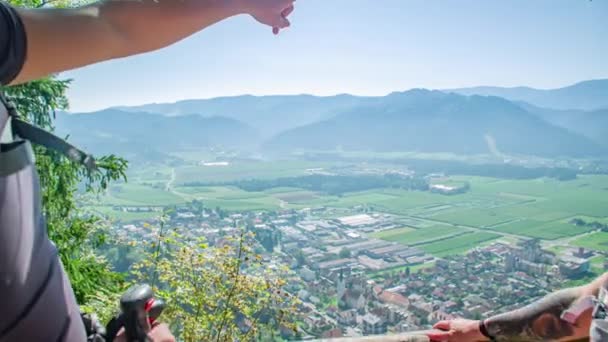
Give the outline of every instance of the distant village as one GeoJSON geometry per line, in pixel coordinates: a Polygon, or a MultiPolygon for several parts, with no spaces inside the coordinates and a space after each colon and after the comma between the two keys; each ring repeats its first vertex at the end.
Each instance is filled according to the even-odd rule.
{"type": "MultiPolygon", "coordinates": [[[[414,246],[372,238],[369,234],[404,226],[394,216],[360,207],[349,209],[313,208],[272,212],[227,213],[218,208],[205,208],[192,204],[176,209],[170,216],[169,225],[192,237],[203,236],[213,245],[240,227],[246,227],[261,236],[259,249],[265,262],[272,266],[288,265],[291,270],[286,289],[301,300],[298,319],[302,339],[394,333],[430,328],[434,322],[457,317],[478,318],[488,316],[522,306],[560,287],[565,280],[583,275],[590,269],[589,260],[595,253],[582,249],[571,249],[558,255],[542,249],[539,241],[530,239],[512,243],[499,240],[485,246],[472,249],[465,254],[444,258],[438,258],[414,246]]],[[[138,221],[131,224],[115,227],[115,234],[125,239],[152,239],[154,222],[138,221]]],[[[284,330],[285,338],[289,338],[292,332],[284,330]]],[[[462,191],[443,188],[435,191],[462,191]]]]}

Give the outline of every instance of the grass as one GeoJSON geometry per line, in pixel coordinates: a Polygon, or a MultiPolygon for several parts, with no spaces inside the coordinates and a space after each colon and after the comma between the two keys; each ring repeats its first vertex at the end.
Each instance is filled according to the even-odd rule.
{"type": "Polygon", "coordinates": [[[571,243],[572,245],[586,248],[602,252],[608,252],[608,232],[596,232],[591,234],[581,237],[577,239],[571,243]]]}
{"type": "Polygon", "coordinates": [[[438,257],[444,257],[450,255],[460,254],[478,246],[484,242],[496,239],[501,236],[497,234],[484,232],[476,232],[474,233],[469,233],[439,241],[427,244],[421,245],[420,248],[428,253],[438,257]]]}
{"type": "Polygon", "coordinates": [[[307,174],[307,169],[324,168],[330,167],[337,164],[319,162],[299,161],[282,161],[278,162],[254,161],[235,161],[226,166],[191,166],[181,167],[176,169],[176,184],[181,184],[195,182],[213,183],[214,182],[225,182],[248,179],[272,179],[276,178],[302,176],[307,174]]]}
{"type": "Polygon", "coordinates": [[[533,231],[530,236],[534,237],[538,237],[542,239],[552,240],[561,238],[574,236],[583,234],[588,232],[592,230],[592,228],[575,226],[571,224],[558,221],[547,223],[533,231]]]}
{"type": "Polygon", "coordinates": [[[372,234],[371,236],[374,237],[389,241],[397,242],[406,245],[414,245],[423,242],[458,234],[463,232],[462,229],[449,226],[439,225],[408,231],[404,231],[403,228],[388,230],[372,234]]]}
{"type": "Polygon", "coordinates": [[[402,227],[404,228],[399,228],[386,230],[374,233],[373,237],[381,239],[388,240],[413,231],[416,231],[416,229],[408,227],[402,227]]]}
{"type": "Polygon", "coordinates": [[[399,200],[399,197],[376,190],[361,192],[349,193],[337,198],[334,203],[331,203],[332,206],[343,207],[351,207],[359,205],[378,205],[383,202],[388,201],[392,201],[399,200]]]}
{"type": "Polygon", "coordinates": [[[155,188],[137,184],[126,183],[128,184],[114,185],[110,190],[110,196],[104,197],[104,204],[121,205],[154,206],[180,204],[187,202],[184,198],[161,188],[155,188]]]}
{"type": "Polygon", "coordinates": [[[171,169],[168,167],[155,167],[153,168],[145,168],[138,170],[133,170],[128,172],[128,179],[132,182],[145,182],[152,181],[150,182],[159,181],[163,181],[165,182],[169,180],[171,175],[171,169]]]}
{"type": "Polygon", "coordinates": [[[591,230],[591,228],[585,227],[579,227],[562,221],[546,222],[525,219],[520,221],[507,223],[503,225],[493,227],[490,229],[500,232],[537,238],[548,240],[551,240],[583,234],[591,230]]]}
{"type": "Polygon", "coordinates": [[[411,266],[407,265],[403,266],[398,266],[382,270],[374,271],[367,272],[367,275],[373,279],[378,280],[383,279],[385,275],[388,275],[394,272],[399,272],[406,271],[407,268],[410,268],[410,273],[412,274],[427,268],[431,268],[435,266],[435,261],[428,262],[419,264],[411,266]]]}
{"type": "Polygon", "coordinates": [[[317,194],[313,192],[309,191],[293,191],[289,192],[285,192],[277,193],[273,194],[273,197],[286,202],[291,203],[306,203],[318,198],[317,194]]]}
{"type": "Polygon", "coordinates": [[[601,175],[581,175],[575,180],[564,182],[551,179],[521,180],[502,180],[497,182],[483,183],[472,182],[473,191],[479,194],[484,194],[495,195],[501,193],[506,193],[518,195],[531,196],[537,198],[536,208],[541,210],[541,213],[549,212],[564,213],[602,217],[608,216],[608,177],[601,175]]]}
{"type": "MultiPolygon", "coordinates": [[[[368,191],[348,193],[341,196],[326,195],[324,194],[307,192],[315,196],[306,196],[309,198],[301,198],[297,201],[294,202],[286,201],[290,203],[289,207],[294,208],[299,208],[311,206],[325,206],[335,208],[350,208],[361,205],[366,205],[374,207],[380,207],[379,203],[398,200],[398,197],[382,189],[377,189],[368,191]]],[[[284,195],[281,193],[273,196],[281,198],[280,197],[284,195]]],[[[298,193],[303,193],[307,191],[301,189],[298,193]]]]}
{"type": "Polygon", "coordinates": [[[409,209],[434,205],[438,205],[452,202],[455,199],[446,196],[419,191],[407,191],[395,190],[388,193],[394,196],[378,202],[377,201],[377,206],[389,212],[396,214],[409,214],[409,209]]]}
{"type": "Polygon", "coordinates": [[[503,213],[499,207],[495,209],[473,209],[463,210],[436,215],[431,217],[431,219],[456,224],[482,228],[513,220],[513,217],[503,213]]]}
{"type": "Polygon", "coordinates": [[[552,200],[539,203],[540,207],[548,211],[558,211],[567,212],[580,215],[595,216],[603,217],[608,215],[608,192],[600,194],[594,193],[587,193],[588,197],[578,193],[572,192],[572,197],[566,198],[557,198],[552,200]]]}
{"type": "Polygon", "coordinates": [[[288,187],[275,187],[277,188],[268,189],[264,191],[265,193],[270,194],[280,194],[289,193],[293,192],[302,191],[300,188],[288,187]]]}
{"type": "Polygon", "coordinates": [[[174,189],[174,191],[179,193],[189,195],[198,196],[209,193],[214,191],[212,188],[208,187],[178,187],[174,189]]]}
{"type": "Polygon", "coordinates": [[[590,267],[593,272],[598,273],[600,274],[604,272],[604,263],[606,260],[606,256],[602,255],[598,255],[590,259],[590,267]]]}
{"type": "Polygon", "coordinates": [[[162,214],[158,212],[127,212],[116,210],[110,207],[94,206],[96,207],[89,207],[90,210],[96,213],[113,218],[114,219],[123,222],[128,222],[153,219],[158,217],[162,214]]]}
{"type": "MultiPolygon", "coordinates": [[[[184,187],[175,188],[175,193],[161,189],[135,184],[124,184],[112,187],[109,194],[102,198],[102,204],[108,206],[118,205],[119,206],[161,206],[185,203],[195,199],[201,200],[205,206],[213,208],[218,206],[225,210],[234,211],[261,210],[276,210],[280,208],[280,200],[272,196],[262,192],[248,192],[232,187],[196,187],[192,188],[184,187]]],[[[111,217],[123,217],[126,215],[121,212],[110,212],[111,217]]],[[[129,215],[129,218],[136,219],[137,215],[129,215]]]]}
{"type": "Polygon", "coordinates": [[[271,202],[266,199],[254,200],[231,200],[211,199],[203,200],[204,205],[212,208],[219,207],[224,210],[233,211],[241,211],[264,210],[278,210],[280,207],[278,203],[271,202]]]}
{"type": "MultiPolygon", "coordinates": [[[[502,214],[515,218],[529,218],[549,213],[547,211],[537,206],[537,203],[527,203],[526,204],[522,204],[510,205],[499,208],[502,214]]],[[[567,213],[566,215],[561,217],[567,217],[567,213]]]]}
{"type": "Polygon", "coordinates": [[[435,266],[435,262],[433,261],[434,262],[430,262],[417,265],[410,267],[410,272],[413,273],[417,272],[424,269],[431,268],[435,266]]]}

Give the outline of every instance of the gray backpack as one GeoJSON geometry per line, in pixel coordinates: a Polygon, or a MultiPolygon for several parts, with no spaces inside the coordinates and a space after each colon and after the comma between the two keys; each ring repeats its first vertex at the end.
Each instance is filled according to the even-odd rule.
{"type": "Polygon", "coordinates": [[[13,106],[0,95],[0,138],[4,130],[12,141],[0,145],[0,292],[2,296],[0,307],[0,341],[87,341],[85,328],[71,287],[57,254],[57,249],[48,238],[45,222],[41,209],[40,186],[34,163],[34,159],[30,141],[60,151],[73,160],[83,163],[92,169],[95,165],[92,158],[64,141],[49,133],[20,120],[13,106]]]}

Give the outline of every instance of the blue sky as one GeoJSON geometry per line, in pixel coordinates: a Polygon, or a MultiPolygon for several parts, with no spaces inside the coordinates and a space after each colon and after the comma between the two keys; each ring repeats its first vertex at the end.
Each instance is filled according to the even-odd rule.
{"type": "Polygon", "coordinates": [[[102,63],[66,73],[62,76],[75,80],[69,94],[72,111],[90,111],[116,105],[133,105],[155,102],[172,102],[183,99],[249,94],[294,94],[305,93],[323,95],[346,93],[365,95],[379,95],[412,88],[447,88],[482,85],[515,86],[524,85],[542,88],[555,88],[588,79],[608,78],[608,1],[602,0],[349,0],[297,0],[291,28],[277,37],[247,16],[232,18],[163,50],[134,57],[102,63]]]}

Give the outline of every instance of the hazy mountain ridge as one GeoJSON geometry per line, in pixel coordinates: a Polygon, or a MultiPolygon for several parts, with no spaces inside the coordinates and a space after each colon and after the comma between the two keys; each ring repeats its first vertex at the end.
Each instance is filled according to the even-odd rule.
{"type": "Polygon", "coordinates": [[[413,90],[402,93],[394,93],[367,107],[362,107],[327,120],[284,132],[270,141],[266,146],[270,148],[282,150],[291,149],[334,149],[339,148],[347,150],[369,149],[380,151],[452,152],[461,154],[478,153],[488,153],[492,150],[487,140],[492,140],[500,152],[507,153],[549,156],[578,156],[601,155],[605,152],[599,145],[580,135],[550,124],[514,103],[498,97],[474,96],[469,97],[441,91],[413,90]]]}
{"type": "Polygon", "coordinates": [[[284,130],[318,121],[332,116],[336,113],[356,107],[370,98],[358,97],[346,94],[327,97],[321,97],[309,95],[299,95],[255,96],[248,95],[195,100],[185,100],[174,103],[156,104],[150,104],[134,107],[116,107],[123,111],[140,111],[171,116],[178,116],[192,114],[199,114],[205,117],[221,116],[238,120],[255,128],[265,137],[270,137],[284,130]]]}
{"type": "MultiPolygon", "coordinates": [[[[289,152],[294,149],[316,149],[329,150],[337,148],[388,151],[405,151],[471,153],[510,153],[546,156],[604,156],[608,145],[604,132],[608,129],[608,109],[589,111],[578,109],[561,110],[544,108],[524,101],[515,101],[493,96],[466,96],[453,92],[414,89],[406,92],[397,92],[381,97],[360,97],[349,95],[322,97],[308,95],[278,96],[246,96],[226,97],[207,100],[190,100],[169,104],[152,104],[135,107],[113,108],[95,113],[60,115],[57,128],[61,134],[71,133],[75,142],[108,153],[110,148],[122,147],[113,151],[118,154],[122,150],[152,154],[173,149],[220,145],[253,149],[263,144],[264,150],[289,152]]],[[[507,89],[507,93],[580,93],[582,89],[594,88],[593,96],[608,98],[608,80],[580,82],[570,87],[546,91],[523,87],[507,89]]],[[[494,93],[505,88],[479,87],[458,90],[463,93],[494,93]]],[[[563,98],[581,98],[578,94],[563,98]]],[[[547,99],[541,96],[531,100],[547,99]]]]}
{"type": "Polygon", "coordinates": [[[223,146],[241,148],[249,148],[259,143],[259,135],[255,129],[243,123],[233,119],[221,117],[214,117],[206,118],[199,115],[189,115],[177,117],[170,117],[157,114],[141,112],[126,112],[113,109],[109,109],[93,113],[83,114],[71,114],[59,113],[56,121],[57,131],[60,135],[70,135],[70,140],[95,153],[136,154],[140,151],[150,156],[158,157],[163,153],[185,148],[217,146],[223,146]]]}
{"type": "Polygon", "coordinates": [[[540,107],[565,110],[574,109],[591,111],[601,109],[608,109],[608,79],[599,79],[580,82],[563,88],[545,90],[526,87],[514,87],[510,88],[500,87],[489,87],[484,86],[478,87],[455,89],[447,89],[446,92],[452,92],[464,95],[475,95],[498,96],[513,101],[523,101],[534,105],[540,107]]]}
{"type": "Polygon", "coordinates": [[[521,106],[530,112],[555,125],[560,126],[585,136],[602,145],[608,148],[608,136],[606,133],[608,129],[608,109],[602,109],[593,111],[573,110],[555,110],[538,107],[525,103],[520,103],[521,106]]]}

